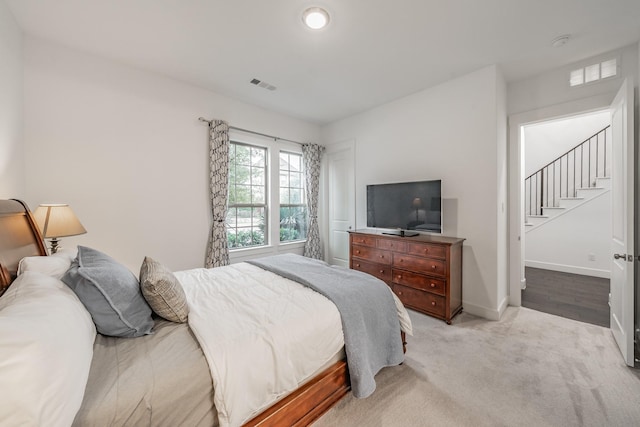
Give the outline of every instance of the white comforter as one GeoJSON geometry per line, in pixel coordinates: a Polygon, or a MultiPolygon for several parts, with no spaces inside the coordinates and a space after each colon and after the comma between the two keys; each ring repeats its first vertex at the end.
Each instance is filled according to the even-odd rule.
{"type": "MultiPolygon", "coordinates": [[[[188,322],[202,348],[210,368],[214,386],[214,400],[221,426],[239,426],[294,389],[334,356],[344,345],[340,315],[335,305],[323,296],[299,284],[247,263],[242,263],[214,269],[196,269],[175,273],[185,289],[190,310],[188,322]]],[[[407,312],[396,298],[402,329],[411,335],[411,325],[407,312]]]]}

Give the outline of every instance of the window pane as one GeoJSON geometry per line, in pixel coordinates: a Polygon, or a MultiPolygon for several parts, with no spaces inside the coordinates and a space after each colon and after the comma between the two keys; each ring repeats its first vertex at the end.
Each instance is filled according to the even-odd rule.
{"type": "Polygon", "coordinates": [[[246,184],[246,185],[250,184],[250,175],[251,171],[250,167],[241,165],[237,165],[236,168],[234,179],[235,183],[240,184],[246,184]]]}
{"type": "Polygon", "coordinates": [[[251,188],[252,194],[252,198],[251,203],[254,204],[264,204],[265,202],[265,194],[264,187],[260,186],[252,186],[251,188]]]}
{"type": "Polygon", "coordinates": [[[584,78],[583,69],[581,68],[577,70],[573,70],[570,75],[570,84],[571,86],[575,86],[580,85],[584,83],[584,78]]]}
{"type": "Polygon", "coordinates": [[[280,212],[280,242],[289,241],[302,240],[306,239],[307,227],[306,212],[306,208],[302,207],[281,207],[280,212]]]}
{"type": "Polygon", "coordinates": [[[265,245],[267,225],[265,212],[267,172],[266,167],[266,155],[267,151],[264,147],[250,146],[231,142],[230,146],[229,185],[229,208],[226,220],[228,244],[230,248],[238,248],[265,245]]]}
{"type": "Polygon", "coordinates": [[[265,165],[265,158],[266,150],[261,148],[251,148],[251,164],[255,166],[259,166],[264,167],[265,165]]]}
{"type": "Polygon", "coordinates": [[[600,77],[600,64],[596,64],[585,67],[585,83],[587,83],[598,80],[600,77]]]}
{"type": "Polygon", "coordinates": [[[280,171],[280,187],[288,187],[289,185],[289,177],[287,172],[280,171]]]}
{"type": "Polygon", "coordinates": [[[253,167],[252,170],[252,185],[260,185],[264,186],[265,182],[265,168],[261,167],[253,167]]]}
{"type": "Polygon", "coordinates": [[[605,78],[615,76],[617,73],[617,63],[616,59],[612,59],[612,60],[605,61],[601,63],[601,78],[605,78]]]}
{"type": "Polygon", "coordinates": [[[290,203],[293,204],[299,204],[303,203],[302,196],[302,190],[300,189],[296,189],[292,188],[291,190],[290,188],[290,203]]]}
{"type": "Polygon", "coordinates": [[[290,166],[290,170],[295,171],[301,171],[302,167],[301,166],[301,156],[299,155],[290,155],[290,158],[289,162],[290,166]]]}
{"type": "Polygon", "coordinates": [[[250,204],[251,202],[251,187],[247,185],[237,185],[236,187],[235,202],[237,204],[250,204]]]}
{"type": "Polygon", "coordinates": [[[241,165],[250,165],[250,147],[242,145],[236,145],[236,148],[235,163],[241,165]]]}
{"type": "Polygon", "coordinates": [[[289,198],[289,189],[287,188],[280,188],[280,203],[283,204],[288,204],[290,203],[289,198]]]}
{"type": "Polygon", "coordinates": [[[280,152],[280,154],[279,158],[280,158],[279,162],[279,166],[280,170],[286,170],[290,169],[288,167],[289,162],[288,157],[289,159],[289,155],[288,153],[280,152]]]}
{"type": "Polygon", "coordinates": [[[301,173],[291,172],[290,177],[290,186],[293,187],[298,188],[302,188],[302,175],[301,173]]]}

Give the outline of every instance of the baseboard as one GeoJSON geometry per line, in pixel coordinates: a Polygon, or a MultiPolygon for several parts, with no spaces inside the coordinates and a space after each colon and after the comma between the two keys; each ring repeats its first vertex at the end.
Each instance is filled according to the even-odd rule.
{"type": "Polygon", "coordinates": [[[505,310],[507,305],[505,300],[501,305],[501,309],[493,309],[481,306],[468,303],[463,301],[463,311],[473,315],[481,317],[490,320],[500,320],[501,315],[505,310]]]}
{"type": "Polygon", "coordinates": [[[583,275],[608,279],[610,279],[610,271],[606,270],[566,265],[535,261],[525,260],[525,266],[530,267],[575,274],[583,275]]]}

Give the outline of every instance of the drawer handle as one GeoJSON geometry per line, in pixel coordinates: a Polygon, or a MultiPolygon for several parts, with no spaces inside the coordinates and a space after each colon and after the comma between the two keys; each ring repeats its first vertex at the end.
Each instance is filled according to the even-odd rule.
{"type": "Polygon", "coordinates": [[[429,251],[428,247],[427,249],[426,247],[424,250],[425,253],[428,253],[429,251]]]}
{"type": "Polygon", "coordinates": [[[384,258],[384,255],[382,255],[378,256],[382,259],[384,258]]]}
{"type": "Polygon", "coordinates": [[[360,250],[356,250],[356,253],[359,254],[360,254],[360,250]]]}
{"type": "Polygon", "coordinates": [[[398,280],[401,280],[402,278],[401,274],[400,276],[399,274],[397,277],[398,280]]]}
{"type": "Polygon", "coordinates": [[[382,274],[384,273],[384,270],[379,270],[379,273],[382,274]]]}
{"type": "Polygon", "coordinates": [[[399,262],[403,262],[404,261],[401,257],[399,260],[399,262]]]}
{"type": "Polygon", "coordinates": [[[431,304],[432,306],[436,306],[436,302],[434,301],[432,301],[431,304]]]}
{"type": "Polygon", "coordinates": [[[432,269],[434,270],[438,267],[436,265],[432,265],[432,269]]]}
{"type": "Polygon", "coordinates": [[[430,283],[430,286],[433,288],[437,287],[436,286],[436,284],[434,283],[430,283]]]}
{"type": "Polygon", "coordinates": [[[356,263],[356,267],[360,267],[360,266],[359,262],[357,265],[356,263]]]}
{"type": "Polygon", "coordinates": [[[402,295],[402,291],[398,291],[398,295],[402,295]]]}

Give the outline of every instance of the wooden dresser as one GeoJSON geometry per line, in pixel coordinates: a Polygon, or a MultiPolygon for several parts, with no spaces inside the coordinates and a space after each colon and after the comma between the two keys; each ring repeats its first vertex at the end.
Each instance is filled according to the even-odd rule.
{"type": "Polygon", "coordinates": [[[453,317],[462,310],[462,245],[465,239],[430,235],[421,235],[413,237],[401,237],[368,230],[357,230],[350,233],[350,267],[370,274],[379,278],[387,283],[403,303],[407,307],[446,321],[449,325],[453,317]]]}

